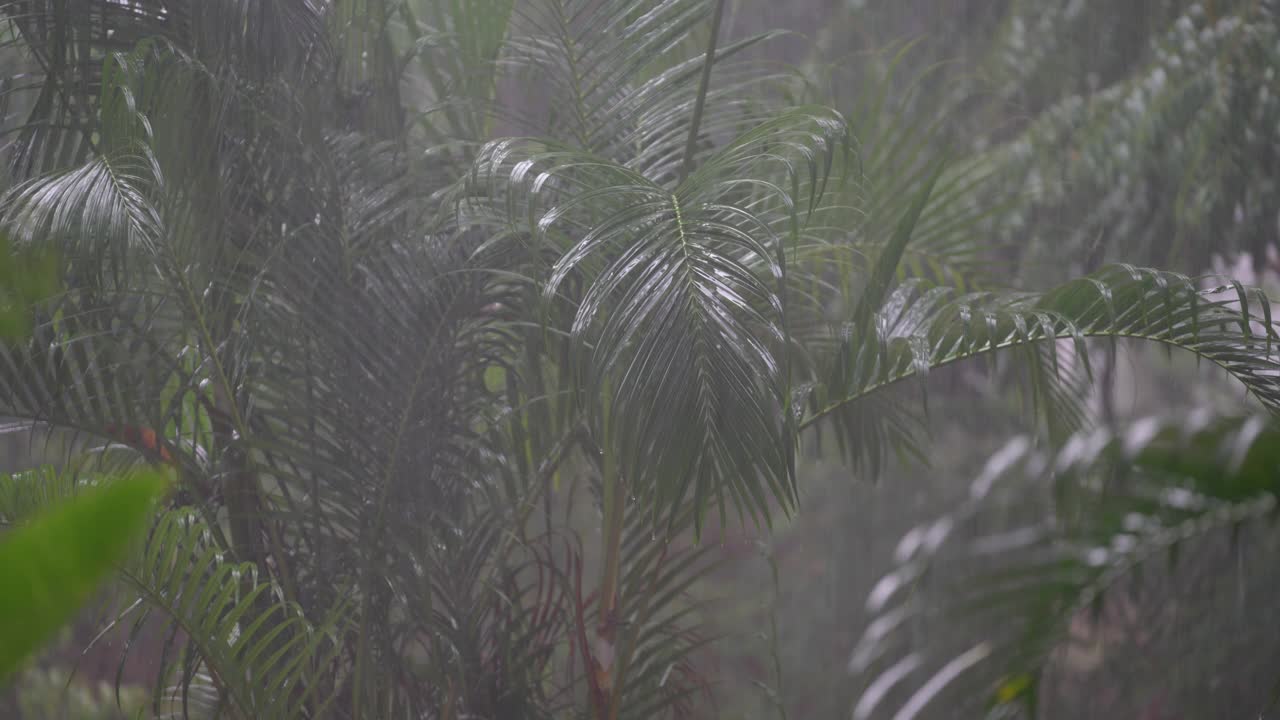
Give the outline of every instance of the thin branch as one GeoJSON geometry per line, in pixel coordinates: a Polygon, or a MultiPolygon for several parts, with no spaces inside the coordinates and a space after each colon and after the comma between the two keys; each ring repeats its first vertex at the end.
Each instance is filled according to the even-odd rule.
{"type": "Polygon", "coordinates": [[[712,67],[714,61],[718,37],[725,4],[725,0],[717,0],[713,17],[710,37],[702,71],[698,93],[695,104],[678,184],[683,183],[692,170],[697,140],[709,86],[712,67]]]}

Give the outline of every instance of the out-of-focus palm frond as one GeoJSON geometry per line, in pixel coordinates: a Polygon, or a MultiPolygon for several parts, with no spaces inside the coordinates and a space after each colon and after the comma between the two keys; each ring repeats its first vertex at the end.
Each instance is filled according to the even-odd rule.
{"type": "Polygon", "coordinates": [[[1278,8],[1266,2],[1152,3],[1122,22],[1110,4],[1094,0],[1047,9],[1026,1],[1012,4],[1001,41],[996,44],[990,65],[993,91],[1034,110],[1033,120],[1012,139],[993,148],[992,157],[1004,179],[994,186],[999,193],[1017,195],[1019,208],[1003,217],[994,230],[1023,244],[1032,263],[1122,259],[1204,269],[1215,252],[1248,251],[1259,268],[1265,261],[1277,209],[1275,175],[1280,97],[1274,90],[1274,79],[1261,70],[1277,63],[1278,8]]]}
{"type": "Polygon", "coordinates": [[[1035,701],[1038,674],[1065,640],[1072,622],[1095,606],[1119,579],[1134,575],[1142,564],[1174,556],[1177,549],[1218,528],[1228,528],[1274,513],[1280,466],[1278,431],[1273,416],[1222,417],[1200,410],[1180,419],[1153,417],[1137,421],[1119,431],[1102,429],[1078,433],[1057,452],[1037,448],[1033,438],[1018,437],[992,456],[961,508],[913,530],[899,543],[894,569],[877,584],[867,602],[873,617],[852,657],[850,671],[870,675],[853,716],[913,718],[943,707],[967,707],[977,713],[982,705],[1035,701]],[[937,623],[970,622],[977,632],[956,642],[918,645],[912,641],[937,623]],[[994,512],[1009,516],[992,528],[994,512]]]}

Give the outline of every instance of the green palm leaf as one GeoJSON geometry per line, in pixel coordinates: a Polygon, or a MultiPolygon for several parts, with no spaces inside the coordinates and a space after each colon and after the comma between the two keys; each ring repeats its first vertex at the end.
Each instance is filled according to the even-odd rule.
{"type": "MultiPolygon", "coordinates": [[[[0,678],[6,677],[85,603],[113,568],[127,554],[133,541],[145,528],[151,516],[153,504],[166,485],[160,474],[153,473],[114,480],[49,505],[0,537],[0,570],[13,585],[0,602],[0,678]]],[[[4,519],[13,522],[12,505],[5,503],[4,519]]]]}
{"type": "Polygon", "coordinates": [[[1082,361],[1086,338],[1135,338],[1183,349],[1224,368],[1266,406],[1276,408],[1280,402],[1275,345],[1277,334],[1266,298],[1254,290],[1228,287],[1229,299],[1221,299],[1224,288],[1201,290],[1184,275],[1117,265],[1040,295],[959,295],[920,283],[907,283],[896,290],[878,314],[874,328],[879,340],[867,344],[857,332],[826,341],[832,380],[815,387],[802,428],[838,415],[863,396],[910,377],[921,377],[931,368],[996,351],[1054,340],[1070,340],[1082,361]]]}
{"type": "Polygon", "coordinates": [[[528,218],[533,247],[545,247],[558,256],[548,271],[544,298],[551,303],[571,276],[587,283],[568,329],[581,352],[574,360],[582,373],[584,398],[609,397],[610,436],[635,488],[667,513],[692,494],[700,506],[732,504],[762,520],[769,516],[771,497],[789,506],[795,495],[785,404],[784,256],[789,239],[773,229],[788,218],[794,230],[819,196],[833,155],[844,139],[844,126],[836,114],[818,108],[797,108],[753,129],[711,156],[680,186],[672,188],[602,157],[527,141],[500,141],[481,152],[474,186],[498,196],[497,202],[463,204],[466,217],[494,217],[518,234],[520,218],[528,218]],[[786,186],[746,179],[775,167],[793,178],[786,186]]]}
{"type": "MultiPolygon", "coordinates": [[[[318,671],[340,651],[338,630],[344,608],[338,605],[316,623],[310,622],[296,605],[281,600],[279,587],[261,575],[255,564],[233,561],[215,541],[198,515],[188,508],[163,514],[138,558],[121,572],[122,581],[139,598],[115,622],[121,622],[131,616],[135,633],[148,615],[159,613],[167,634],[166,647],[177,645],[184,656],[173,692],[182,704],[199,674],[208,674],[219,706],[232,708],[241,717],[287,718],[317,713],[330,701],[333,687],[326,687],[318,671]]],[[[156,704],[160,707],[166,679],[162,674],[156,687],[156,704]]]]}
{"type": "Polygon", "coordinates": [[[1098,430],[1077,434],[1058,452],[1037,449],[1029,437],[1017,438],[993,455],[960,509],[914,530],[899,545],[894,568],[874,589],[867,604],[874,617],[855,651],[850,669],[872,675],[853,715],[860,718],[877,717],[896,707],[900,717],[910,718],[943,706],[1034,702],[1036,681],[1074,618],[1096,606],[1118,579],[1135,576],[1144,564],[1175,556],[1178,548],[1199,542],[1207,533],[1273,515],[1280,478],[1276,423],[1272,416],[1222,417],[1201,410],[1181,419],[1153,417],[1140,420],[1119,431],[1098,430]],[[991,630],[985,638],[917,646],[908,639],[922,626],[956,621],[991,630]],[[990,530],[989,511],[1001,507],[1019,507],[1014,526],[990,530]]]}

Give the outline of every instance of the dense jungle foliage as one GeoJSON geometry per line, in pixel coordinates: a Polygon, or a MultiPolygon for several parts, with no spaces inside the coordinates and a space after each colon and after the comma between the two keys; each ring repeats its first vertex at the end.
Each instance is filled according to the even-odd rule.
{"type": "MultiPolygon", "coordinates": [[[[80,548],[93,547],[91,503],[151,472],[172,485],[139,538],[63,636],[5,681],[0,714],[23,718],[585,718],[1172,718],[1266,716],[1280,688],[1280,642],[1264,630],[1277,618],[1274,519],[1280,487],[1280,337],[1268,295],[1280,264],[1280,4],[1272,0],[790,0],[0,0],[0,231],[6,239],[1,350],[0,571],[12,578],[33,533],[78,526],[80,548]]],[[[7,654],[28,614],[12,611],[0,647],[7,654]]],[[[56,596],[59,608],[79,601],[85,580],[56,596]]]]}

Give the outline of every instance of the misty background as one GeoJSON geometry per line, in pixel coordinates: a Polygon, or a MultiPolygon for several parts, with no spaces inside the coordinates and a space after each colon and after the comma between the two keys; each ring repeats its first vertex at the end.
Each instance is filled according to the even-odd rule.
{"type": "MultiPolygon", "coordinates": [[[[907,257],[914,274],[935,278],[965,277],[974,292],[992,285],[1038,291],[1115,262],[1157,266],[1204,279],[1205,290],[1235,280],[1280,293],[1280,5],[1263,0],[729,0],[723,37],[781,31],[749,52],[755,62],[799,73],[848,120],[866,166],[916,165],[912,146],[947,155],[971,184],[958,203],[985,208],[954,242],[979,246],[978,252],[907,257]]],[[[1017,435],[1060,439],[1069,431],[1037,412],[1023,362],[1004,357],[997,361],[966,361],[932,370],[927,409],[914,418],[928,439],[921,452],[891,452],[880,467],[844,465],[806,438],[799,463],[800,511],[767,529],[731,524],[707,538],[723,557],[691,590],[711,643],[698,654],[697,665],[708,681],[699,718],[848,718],[876,675],[855,668],[856,649],[876,618],[867,599],[894,563],[903,537],[961,507],[989,459],[1017,435]]],[[[1274,523],[1251,518],[1114,579],[1106,594],[1080,612],[1051,650],[1037,700],[1037,718],[1115,720],[1269,717],[1280,674],[1280,570],[1275,561],[1280,535],[1274,523]]],[[[1243,387],[1208,362],[1123,340],[1087,344],[1094,382],[1071,385],[1092,419],[1118,426],[1152,414],[1182,416],[1200,407],[1228,411],[1248,402],[1243,387]]],[[[954,531],[955,554],[912,590],[939,613],[910,627],[918,648],[961,648],[1003,627],[999,618],[945,614],[954,581],[981,577],[996,564],[970,543],[1039,518],[1045,498],[1030,491],[991,504],[954,531]]],[[[69,668],[96,625],[87,617],[6,700],[32,717],[111,718],[113,702],[92,688],[120,679],[137,702],[164,647],[158,637],[141,640],[125,665],[116,666],[110,645],[85,658],[72,687],[85,695],[73,712],[60,697],[69,668]]],[[[553,112],[538,84],[506,78],[498,96],[531,118],[553,112]]],[[[49,445],[15,429],[0,436],[0,456],[11,470],[26,467],[49,445]]],[[[867,173],[865,196],[873,206],[902,192],[889,173],[867,173]]],[[[942,706],[922,717],[962,717],[942,706]]],[[[906,387],[902,396],[917,402],[921,388],[906,387]]],[[[943,215],[936,232],[950,232],[943,215]]]]}

